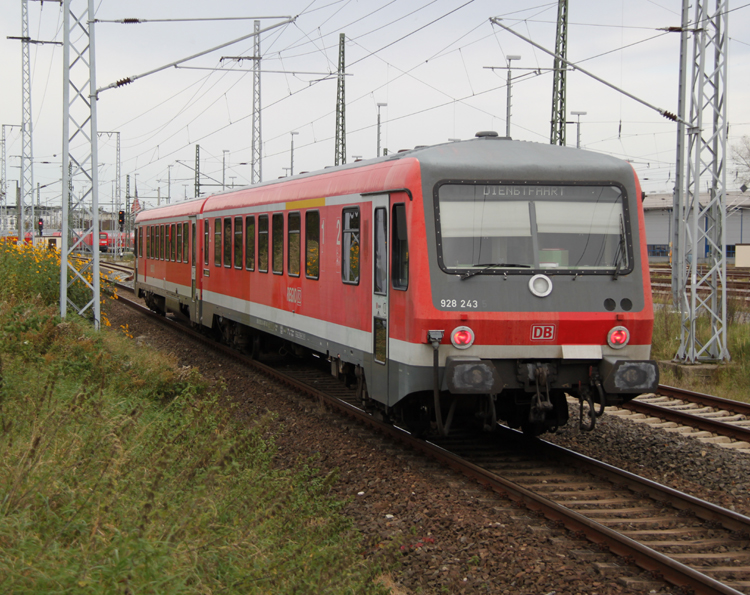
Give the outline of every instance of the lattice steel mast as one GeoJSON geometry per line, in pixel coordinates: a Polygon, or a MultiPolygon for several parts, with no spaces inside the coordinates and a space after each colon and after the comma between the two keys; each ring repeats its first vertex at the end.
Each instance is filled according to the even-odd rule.
{"type": "Polygon", "coordinates": [[[345,33],[340,33],[337,90],[336,115],[335,148],[335,154],[334,165],[346,164],[346,146],[345,103],[345,33]]]}
{"type": "Polygon", "coordinates": [[[564,146],[566,142],[566,91],[568,12],[568,0],[559,0],[558,9],[554,65],[554,76],[552,100],[551,131],[550,144],[564,146]]]}
{"type": "Polygon", "coordinates": [[[693,45],[690,121],[684,213],[680,222],[680,252],[683,256],[682,260],[672,265],[684,267],[686,274],[681,296],[681,343],[675,359],[687,363],[729,360],[726,331],[726,212],[727,76],[728,0],[716,0],[714,13],[707,6],[709,0],[696,0],[693,45]],[[700,186],[702,181],[708,185],[708,196],[706,204],[700,204],[700,186]],[[699,330],[698,319],[703,312],[708,316],[708,329],[699,330]],[[705,268],[698,270],[699,261],[705,261],[705,268]]]}
{"type": "Polygon", "coordinates": [[[75,0],[64,0],[63,97],[63,183],[60,285],[60,315],[65,319],[69,307],[80,315],[92,313],[95,328],[99,329],[101,321],[98,236],[99,228],[98,183],[98,136],[97,131],[94,0],[87,0],[87,7],[75,14],[71,6],[75,0]],[[71,257],[82,252],[91,253],[91,260],[79,271],[72,264],[71,257]],[[73,195],[73,181],[77,179],[82,180],[82,190],[77,198],[73,195]],[[76,230],[73,219],[79,216],[83,229],[76,230]],[[90,233],[91,245],[87,245],[84,240],[90,233]]]}
{"type": "Polygon", "coordinates": [[[20,181],[21,196],[18,228],[19,232],[18,242],[23,243],[27,229],[33,233],[33,196],[34,186],[33,161],[31,88],[30,65],[30,43],[28,17],[28,0],[22,0],[22,89],[23,93],[22,108],[22,124],[21,128],[22,138],[21,172],[20,181]]]}
{"type": "Polygon", "coordinates": [[[262,182],[262,144],[261,121],[261,58],[260,35],[260,20],[254,20],[254,34],[253,79],[253,113],[252,136],[252,162],[251,183],[262,182]]]}

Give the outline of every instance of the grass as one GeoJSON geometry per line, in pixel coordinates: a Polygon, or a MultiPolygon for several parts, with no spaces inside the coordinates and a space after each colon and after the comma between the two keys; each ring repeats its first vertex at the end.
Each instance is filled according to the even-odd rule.
{"type": "Polygon", "coordinates": [[[321,476],[311,461],[302,461],[289,471],[274,467],[276,422],[270,414],[240,421],[234,407],[212,392],[195,370],[178,367],[172,358],[136,346],[128,330],[95,332],[83,318],[59,319],[54,301],[23,277],[42,274],[22,264],[30,255],[10,248],[0,259],[0,357],[0,593],[152,593],[157,594],[208,593],[384,593],[388,590],[375,580],[381,570],[364,560],[362,540],[342,513],[343,504],[328,494],[336,475],[321,476]]]}
{"type": "MultiPolygon", "coordinates": [[[[729,299],[727,306],[727,346],[731,359],[728,363],[721,363],[709,374],[702,374],[685,366],[684,372],[662,367],[660,383],[712,394],[727,398],[750,402],[750,323],[750,312],[742,301],[729,299]]],[[[652,358],[662,361],[672,361],[680,346],[681,325],[680,314],[672,309],[671,302],[656,304],[652,352],[652,358]]],[[[710,336],[710,319],[704,314],[697,318],[697,336],[705,342],[710,336]]]]}

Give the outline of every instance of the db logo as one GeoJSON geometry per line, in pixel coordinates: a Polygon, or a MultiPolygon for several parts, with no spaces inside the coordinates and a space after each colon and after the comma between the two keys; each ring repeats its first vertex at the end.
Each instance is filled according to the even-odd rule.
{"type": "Polygon", "coordinates": [[[555,325],[531,325],[531,340],[536,341],[550,341],[555,339],[555,325]]]}

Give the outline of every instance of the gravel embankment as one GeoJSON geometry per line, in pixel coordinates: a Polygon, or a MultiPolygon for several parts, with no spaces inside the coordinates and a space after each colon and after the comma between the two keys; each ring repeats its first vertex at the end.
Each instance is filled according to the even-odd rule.
{"type": "MultiPolygon", "coordinates": [[[[672,592],[631,566],[608,567],[621,561],[607,553],[597,553],[567,532],[551,526],[500,497],[426,459],[391,444],[260,375],[178,337],[119,303],[107,307],[114,329],[125,324],[136,340],[175,355],[181,365],[197,366],[206,378],[224,382],[227,396],[245,404],[243,411],[249,418],[270,409],[279,417],[278,465],[287,466],[314,456],[321,473],[338,472],[338,480],[332,488],[336,495],[350,502],[345,510],[364,539],[363,550],[368,559],[398,560],[400,566],[382,578],[395,594],[446,593],[527,595],[603,595],[672,592]]],[[[553,438],[559,444],[721,504],[734,502],[737,510],[748,515],[748,457],[611,417],[603,418],[592,435],[579,432],[573,423],[553,438]]]]}

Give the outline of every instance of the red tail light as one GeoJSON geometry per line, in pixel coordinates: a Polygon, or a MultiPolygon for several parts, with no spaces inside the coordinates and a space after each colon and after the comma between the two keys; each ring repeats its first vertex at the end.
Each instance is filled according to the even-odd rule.
{"type": "Polygon", "coordinates": [[[474,332],[469,327],[463,326],[461,327],[457,327],[451,334],[451,341],[454,347],[461,349],[465,349],[471,346],[475,339],[474,332]]]}
{"type": "Polygon", "coordinates": [[[629,331],[625,327],[620,326],[612,328],[608,335],[608,345],[614,349],[620,349],[624,347],[628,344],[630,338],[629,331]]]}

